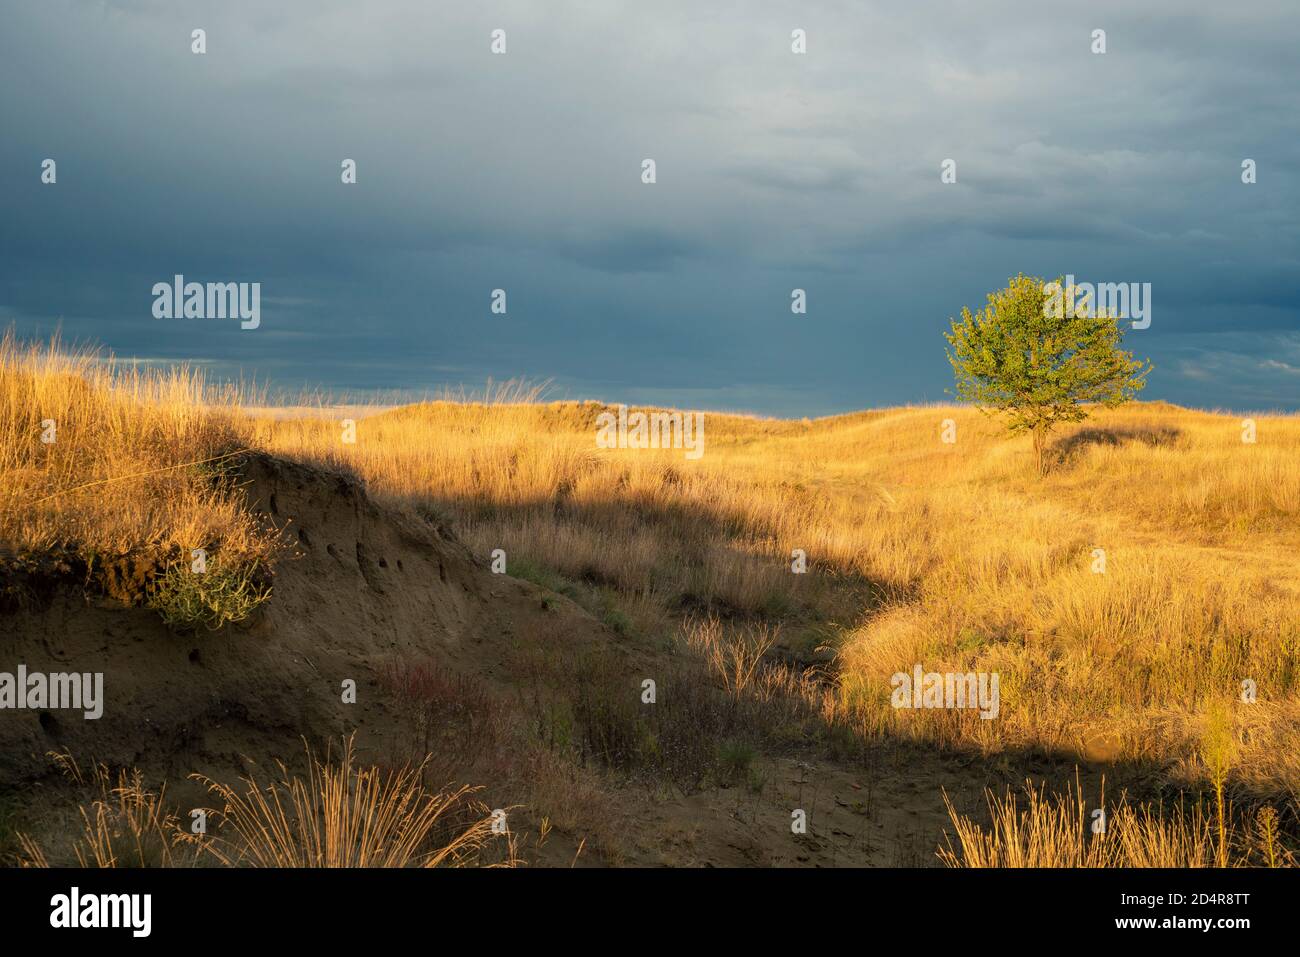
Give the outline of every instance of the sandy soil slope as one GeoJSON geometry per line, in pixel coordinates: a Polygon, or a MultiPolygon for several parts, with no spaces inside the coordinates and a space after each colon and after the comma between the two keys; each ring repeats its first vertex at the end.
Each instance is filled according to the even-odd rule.
{"type": "Polygon", "coordinates": [[[106,702],[102,719],[88,721],[69,712],[10,711],[0,716],[0,781],[11,785],[46,772],[45,750],[64,747],[109,762],[177,772],[210,763],[238,763],[236,752],[264,743],[292,742],[300,735],[321,737],[383,723],[382,708],[374,691],[377,666],[395,656],[437,654],[452,662],[490,658],[491,646],[527,599],[528,585],[492,574],[446,531],[376,507],[354,480],[268,457],[254,457],[243,466],[249,504],[283,529],[293,552],[275,570],[272,601],[251,621],[216,633],[173,634],[152,611],[106,596],[87,596],[74,574],[52,584],[37,605],[4,614],[0,628],[0,652],[7,663],[24,663],[30,671],[104,672],[106,702]],[[342,704],[342,681],[357,681],[357,704],[342,704]]]}

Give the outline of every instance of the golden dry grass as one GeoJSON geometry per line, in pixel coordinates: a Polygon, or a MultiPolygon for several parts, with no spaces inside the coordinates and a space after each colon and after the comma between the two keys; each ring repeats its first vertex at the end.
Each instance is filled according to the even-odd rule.
{"type": "Polygon", "coordinates": [[[1200,802],[1167,806],[1149,803],[1134,805],[1125,797],[1108,805],[1103,801],[1088,804],[1080,788],[1066,794],[1048,795],[1045,789],[1027,783],[1022,797],[1011,791],[1001,796],[986,791],[990,822],[987,827],[958,812],[945,794],[953,830],[937,854],[945,866],[975,868],[1008,867],[1096,868],[1107,867],[1179,868],[1190,867],[1294,867],[1295,857],[1278,843],[1276,810],[1265,804],[1253,816],[1239,815],[1200,802]]]}
{"type": "Polygon", "coordinates": [[[9,332],[0,339],[0,554],[36,554],[62,548],[87,556],[121,556],[140,551],[188,556],[195,547],[222,553],[234,564],[267,558],[270,541],[218,480],[223,457],[245,446],[252,440],[237,409],[238,391],[208,389],[197,371],[183,367],[163,371],[118,364],[89,350],[67,350],[57,340],[45,347],[23,345],[9,332]]]}
{"type": "Polygon", "coordinates": [[[1183,779],[1205,778],[1197,754],[1207,707],[1217,702],[1230,709],[1239,749],[1230,776],[1263,791],[1282,791],[1300,784],[1296,691],[1300,660],[1300,578],[1294,556],[1300,529],[1300,418],[1256,415],[1257,442],[1242,442],[1242,416],[1188,410],[1160,403],[1131,405],[1057,434],[1054,469],[1045,480],[1034,476],[1027,440],[1010,438],[972,409],[939,406],[880,410],[800,423],[708,414],[704,457],[690,462],[680,450],[602,450],[594,442],[597,403],[471,404],[440,402],[396,409],[359,420],[355,445],[342,444],[338,423],[316,418],[262,423],[274,451],[352,468],[382,497],[450,518],[480,556],[502,547],[512,570],[605,603],[650,636],[675,632],[685,609],[708,608],[770,619],[789,642],[836,646],[841,700],[864,730],[992,751],[1034,746],[1099,759],[1165,761],[1183,779]],[[890,707],[890,676],[919,663],[935,671],[998,671],[1003,709],[997,722],[954,711],[897,711],[890,707]],[[792,550],[807,552],[809,574],[791,574],[792,550]],[[940,423],[950,417],[957,425],[957,443],[940,442],[940,423]],[[1246,679],[1259,688],[1255,704],[1240,701],[1246,679]],[[1096,548],[1105,551],[1105,572],[1095,573],[1096,548]]]}

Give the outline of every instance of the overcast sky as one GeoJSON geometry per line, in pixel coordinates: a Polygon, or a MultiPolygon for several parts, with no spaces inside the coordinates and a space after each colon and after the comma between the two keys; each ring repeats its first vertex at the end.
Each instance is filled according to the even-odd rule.
{"type": "Polygon", "coordinates": [[[517,376],[555,381],[551,395],[801,416],[945,398],[952,379],[941,336],[951,318],[1018,273],[1152,284],[1151,327],[1127,333],[1125,345],[1157,365],[1143,397],[1232,409],[1300,408],[1300,8],[1294,0],[1095,2],[581,2],[178,2],[174,0],[6,0],[0,20],[0,326],[101,344],[120,356],[203,361],[216,376],[241,374],[282,387],[415,391],[517,376]],[[261,328],[245,331],[232,321],[154,319],[152,285],[180,273],[188,280],[261,282],[261,328]],[[807,290],[808,315],[790,313],[791,289],[807,290]],[[507,315],[490,313],[492,289],[507,291],[507,315]],[[793,29],[807,31],[807,54],[791,53],[793,29]],[[957,183],[940,183],[941,162],[956,160],[957,183]],[[43,159],[57,161],[57,183],[41,183],[43,159]],[[341,183],[343,159],[357,161],[357,183],[341,183]],[[207,53],[191,53],[193,29],[206,30],[207,53]],[[490,52],[492,30],[506,31],[506,54],[490,52]],[[1091,53],[1093,29],[1106,30],[1106,54],[1091,53]],[[1245,158],[1256,160],[1258,183],[1240,181],[1245,158]],[[643,159],[655,159],[657,183],[642,184],[643,159]]]}

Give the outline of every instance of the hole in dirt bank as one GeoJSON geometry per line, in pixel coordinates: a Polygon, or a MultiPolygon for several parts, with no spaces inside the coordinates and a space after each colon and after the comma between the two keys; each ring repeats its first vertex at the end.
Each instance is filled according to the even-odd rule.
{"type": "Polygon", "coordinates": [[[201,662],[200,650],[196,648],[189,651],[188,659],[191,664],[200,664],[201,662]]]}
{"type": "Polygon", "coordinates": [[[369,551],[360,541],[356,543],[356,554],[357,566],[368,586],[378,593],[383,595],[384,589],[378,575],[379,565],[386,565],[381,557],[378,566],[369,551]]]}
{"type": "Polygon", "coordinates": [[[309,548],[313,545],[306,531],[302,528],[298,528],[297,532],[297,536],[301,544],[309,548]]]}
{"type": "Polygon", "coordinates": [[[39,715],[39,722],[43,730],[51,737],[58,737],[61,730],[60,724],[53,714],[47,711],[42,711],[39,715]]]}
{"type": "Polygon", "coordinates": [[[273,492],[269,497],[269,507],[271,514],[279,516],[277,498],[273,492]]]}

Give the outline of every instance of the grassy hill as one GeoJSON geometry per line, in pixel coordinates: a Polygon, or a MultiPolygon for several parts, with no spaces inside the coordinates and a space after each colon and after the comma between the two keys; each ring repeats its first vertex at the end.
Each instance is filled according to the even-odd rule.
{"type": "Polygon", "coordinates": [[[889,409],[800,422],[708,414],[705,455],[691,462],[678,450],[602,450],[593,441],[598,404],[501,405],[434,403],[397,409],[360,420],[355,446],[339,442],[337,422],[264,422],[272,450],[354,469],[380,497],[446,513],[478,554],[504,549],[511,567],[560,588],[570,588],[639,635],[665,640],[694,611],[765,622],[797,653],[832,648],[842,719],[871,731],[995,749],[1030,745],[1114,760],[1165,760],[1193,777],[1199,722],[1213,702],[1231,707],[1246,735],[1239,774],[1262,790],[1284,790],[1297,784],[1295,703],[1300,646],[1300,420],[1293,416],[1255,416],[1256,442],[1243,442],[1243,417],[1148,403],[1105,412],[1055,436],[1053,471],[1042,481],[1034,476],[1027,439],[1008,437],[974,410],[941,406],[889,409]],[[889,676],[918,662],[939,671],[1000,671],[1007,715],[991,725],[954,712],[905,712],[889,707],[889,676]],[[808,574],[791,573],[791,553],[806,552],[808,574]],[[1243,680],[1259,688],[1255,704],[1240,703],[1243,680]],[[956,422],[956,443],[939,438],[943,419],[956,422]]]}

